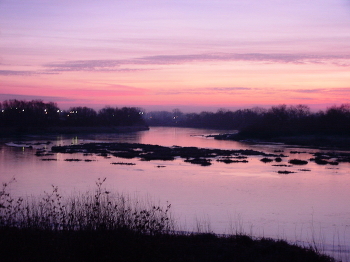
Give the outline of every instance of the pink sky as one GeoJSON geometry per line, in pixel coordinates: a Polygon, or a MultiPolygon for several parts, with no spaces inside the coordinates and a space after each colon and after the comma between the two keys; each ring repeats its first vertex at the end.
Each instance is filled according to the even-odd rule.
{"type": "Polygon", "coordinates": [[[197,0],[132,0],[128,1],[110,0],[1,0],[0,8],[0,101],[7,99],[39,99],[57,102],[62,109],[82,105],[97,109],[107,106],[137,106],[150,110],[179,108],[186,111],[216,110],[220,108],[234,109],[281,104],[303,104],[322,109],[334,104],[350,103],[350,0],[300,0],[290,1],[272,0],[248,1],[225,0],[219,1],[197,0]]]}

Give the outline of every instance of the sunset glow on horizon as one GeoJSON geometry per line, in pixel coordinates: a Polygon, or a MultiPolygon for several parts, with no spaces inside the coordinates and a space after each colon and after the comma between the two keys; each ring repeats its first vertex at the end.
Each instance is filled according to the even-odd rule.
{"type": "Polygon", "coordinates": [[[350,0],[338,0],[283,1],[277,0],[248,1],[168,0],[133,0],[129,1],[109,0],[72,0],[2,0],[0,6],[0,102],[7,99],[39,99],[56,102],[61,108],[67,109],[72,106],[87,106],[97,109],[107,106],[135,106],[151,110],[169,110],[176,108],[187,111],[215,110],[219,108],[248,108],[260,106],[305,104],[315,109],[324,109],[329,106],[350,103],[350,0]]]}

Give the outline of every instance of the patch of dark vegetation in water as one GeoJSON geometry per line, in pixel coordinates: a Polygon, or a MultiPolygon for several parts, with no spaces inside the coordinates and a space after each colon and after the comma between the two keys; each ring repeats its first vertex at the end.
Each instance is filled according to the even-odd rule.
{"type": "Polygon", "coordinates": [[[339,163],[335,161],[331,161],[329,162],[328,163],[328,164],[333,165],[339,165],[339,163]]]}
{"type": "Polygon", "coordinates": [[[109,157],[107,150],[106,152],[101,152],[96,155],[107,158],[109,157]]]}
{"type": "Polygon", "coordinates": [[[155,153],[149,153],[143,154],[140,156],[143,161],[159,160],[166,161],[172,161],[176,158],[174,156],[170,155],[164,155],[159,153],[153,152],[155,153]]]}
{"type": "Polygon", "coordinates": [[[316,161],[314,162],[321,165],[331,164],[329,165],[337,165],[340,163],[350,163],[350,153],[346,152],[318,152],[313,154],[314,158],[309,159],[312,161],[316,161]]]}
{"type": "Polygon", "coordinates": [[[37,156],[42,156],[46,154],[46,151],[44,150],[37,150],[35,154],[37,156]]]}
{"type": "Polygon", "coordinates": [[[308,152],[302,151],[290,151],[290,154],[303,154],[308,152]]]}
{"type": "Polygon", "coordinates": [[[327,165],[328,163],[328,161],[324,159],[321,158],[321,157],[317,157],[315,158],[311,158],[310,161],[314,161],[316,164],[321,165],[327,165]]]}
{"type": "Polygon", "coordinates": [[[239,160],[228,158],[223,158],[215,160],[218,162],[222,162],[226,164],[237,163],[247,163],[250,161],[243,159],[245,160],[239,160]]]}
{"type": "Polygon", "coordinates": [[[299,171],[308,172],[312,170],[309,169],[298,169],[299,171]]]}
{"type": "Polygon", "coordinates": [[[239,161],[239,159],[245,159],[249,156],[258,156],[280,158],[287,157],[282,154],[272,154],[254,150],[248,149],[234,150],[214,149],[191,147],[185,147],[175,146],[169,147],[156,145],[133,143],[87,143],[85,144],[62,146],[53,146],[51,150],[54,153],[72,153],[95,154],[102,156],[112,155],[116,157],[129,159],[138,158],[144,161],[160,160],[165,161],[171,161],[178,157],[185,159],[189,162],[195,164],[202,164],[207,166],[211,165],[210,161],[204,161],[200,159],[211,159],[219,157],[223,157],[232,158],[232,160],[226,160],[221,162],[240,163],[247,163],[248,161],[239,161]]]}
{"type": "Polygon", "coordinates": [[[57,159],[51,158],[44,158],[40,160],[44,161],[57,161],[57,159]]]}
{"type": "Polygon", "coordinates": [[[269,158],[263,158],[259,160],[264,163],[268,163],[273,162],[273,159],[269,158]]]}
{"type": "Polygon", "coordinates": [[[296,172],[285,170],[281,171],[276,172],[279,174],[287,174],[296,173],[296,172]]]}
{"type": "Polygon", "coordinates": [[[138,153],[135,152],[135,153],[132,151],[123,151],[125,152],[121,151],[123,152],[118,152],[112,153],[113,156],[121,158],[130,159],[134,158],[138,156],[138,153]]]}
{"type": "Polygon", "coordinates": [[[297,165],[304,165],[308,164],[308,161],[297,159],[292,159],[288,161],[290,164],[297,165]]]}
{"type": "Polygon", "coordinates": [[[45,151],[38,151],[34,154],[39,157],[44,156],[50,156],[55,155],[53,153],[49,153],[45,151]]]}
{"type": "Polygon", "coordinates": [[[97,160],[88,159],[83,160],[86,162],[92,162],[97,160]]]}
{"type": "Polygon", "coordinates": [[[63,161],[71,162],[75,162],[84,161],[82,159],[70,158],[71,159],[66,159],[63,161]]]}
{"type": "Polygon", "coordinates": [[[321,165],[328,165],[326,164],[333,165],[339,165],[339,162],[335,161],[331,161],[327,159],[323,159],[322,157],[318,157],[314,158],[311,158],[310,161],[314,161],[316,164],[321,165]]]}
{"type": "Polygon", "coordinates": [[[117,165],[137,165],[135,163],[123,162],[113,162],[110,164],[117,165]]]}
{"type": "Polygon", "coordinates": [[[249,157],[245,156],[235,156],[231,158],[238,159],[246,159],[249,157]]]}
{"type": "Polygon", "coordinates": [[[200,158],[192,158],[184,160],[184,162],[188,162],[193,164],[197,164],[203,166],[210,166],[212,164],[210,159],[200,158]]]}
{"type": "Polygon", "coordinates": [[[159,168],[163,168],[167,166],[159,165],[158,165],[155,167],[159,168]]]}
{"type": "Polygon", "coordinates": [[[275,164],[271,166],[284,167],[290,167],[293,165],[279,164],[275,164]]]}

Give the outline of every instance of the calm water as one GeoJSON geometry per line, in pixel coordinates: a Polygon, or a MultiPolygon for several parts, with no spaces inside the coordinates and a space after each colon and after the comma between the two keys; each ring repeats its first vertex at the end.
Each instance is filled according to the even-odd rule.
{"type": "Polygon", "coordinates": [[[45,158],[55,158],[59,161],[42,161],[42,157],[35,156],[36,148],[49,148],[53,145],[77,144],[94,141],[125,142],[132,142],[173,146],[173,145],[228,149],[244,149],[248,148],[272,153],[276,150],[283,150],[286,157],[281,164],[287,164],[289,157],[307,160],[313,156],[309,153],[321,151],[317,149],[291,148],[281,145],[249,145],[231,141],[220,141],[200,136],[207,134],[217,134],[217,130],[154,127],[149,131],[119,135],[103,134],[77,137],[69,136],[27,137],[0,141],[0,168],[1,182],[9,181],[13,176],[18,181],[11,186],[11,193],[15,195],[36,195],[51,190],[51,185],[57,185],[63,194],[92,189],[97,178],[107,178],[106,188],[138,196],[148,196],[161,203],[171,202],[173,214],[185,230],[197,230],[197,221],[217,233],[229,233],[243,231],[252,235],[311,242],[316,241],[330,254],[339,255],[338,251],[332,253],[332,249],[343,249],[342,254],[347,258],[350,245],[350,163],[342,163],[337,166],[320,166],[310,161],[306,166],[281,167],[271,166],[276,163],[261,163],[261,156],[253,156],[248,158],[249,163],[239,163],[225,164],[214,161],[212,166],[204,167],[184,162],[180,159],[173,161],[141,161],[134,159],[129,160],[96,156],[57,154],[45,158]],[[34,149],[17,146],[9,146],[4,143],[17,142],[19,139],[33,144],[34,149]],[[66,158],[75,158],[95,160],[91,162],[66,162],[66,158]],[[121,161],[137,164],[132,166],[111,165],[111,163],[121,161]],[[286,175],[277,174],[278,170],[287,170],[297,172],[286,175]],[[300,154],[290,154],[291,150],[307,152],[300,154]],[[51,145],[39,144],[47,141],[51,141],[51,145]],[[166,167],[158,168],[159,164],[166,167]],[[300,171],[306,168],[310,171],[300,171]]]}

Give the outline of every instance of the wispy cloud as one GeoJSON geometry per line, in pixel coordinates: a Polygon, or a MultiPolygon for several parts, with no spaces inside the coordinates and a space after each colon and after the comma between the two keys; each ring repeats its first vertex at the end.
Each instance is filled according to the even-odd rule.
{"type": "Polygon", "coordinates": [[[34,74],[34,72],[28,71],[24,71],[8,70],[0,70],[0,75],[5,76],[28,76],[34,74]]]}
{"type": "MultiPolygon", "coordinates": [[[[321,63],[332,62],[337,66],[336,60],[346,60],[350,59],[350,55],[319,55],[297,54],[285,54],[281,53],[277,54],[251,53],[238,54],[236,53],[209,53],[205,54],[181,55],[170,55],[148,56],[131,60],[135,63],[144,64],[177,64],[193,62],[218,61],[245,61],[258,62],[279,63],[283,63],[304,64],[308,63],[317,64],[321,63]]],[[[347,63],[339,63],[343,66],[347,63]]]]}
{"type": "Polygon", "coordinates": [[[327,91],[326,89],[322,89],[318,88],[319,89],[302,89],[288,90],[286,90],[290,92],[303,93],[310,93],[308,94],[314,93],[318,93],[327,91]]]}
{"type": "Polygon", "coordinates": [[[306,93],[310,94],[315,93],[350,93],[350,87],[346,88],[325,88],[307,89],[292,89],[284,90],[290,92],[302,93],[306,93]]]}
{"type": "Polygon", "coordinates": [[[111,97],[128,96],[141,95],[145,94],[149,91],[148,90],[143,88],[138,88],[130,86],[120,85],[110,85],[103,87],[98,88],[100,89],[72,89],[66,92],[68,94],[72,96],[89,97],[111,97]]]}
{"type": "Polygon", "coordinates": [[[145,68],[144,66],[158,65],[162,66],[195,63],[218,62],[235,62],[270,63],[295,64],[330,64],[341,67],[350,67],[350,55],[319,55],[297,54],[282,54],[246,53],[241,54],[235,53],[207,53],[203,54],[179,55],[169,55],[147,56],[137,58],[125,59],[83,60],[76,60],[61,62],[55,62],[44,64],[42,69],[30,71],[16,70],[0,70],[0,75],[5,76],[28,76],[46,74],[59,74],[65,72],[128,72],[137,71],[154,70],[154,68],[145,68]]]}
{"type": "Polygon", "coordinates": [[[0,70],[0,75],[3,76],[24,76],[41,75],[48,75],[57,74],[57,72],[47,71],[34,71],[36,70],[31,71],[13,70],[0,70]]]}
{"type": "Polygon", "coordinates": [[[180,64],[216,61],[216,62],[239,61],[271,63],[281,63],[304,64],[318,64],[331,63],[337,66],[350,66],[350,55],[319,55],[297,54],[285,54],[281,53],[277,54],[253,53],[245,53],[241,54],[237,53],[205,53],[203,54],[175,55],[168,55],[146,56],[137,58],[114,60],[78,60],[62,62],[54,62],[43,65],[45,69],[51,72],[63,72],[86,71],[94,71],[98,72],[105,71],[107,72],[144,70],[148,70],[150,69],[134,68],[123,68],[123,66],[132,65],[165,65],[180,64]]]}
{"type": "Polygon", "coordinates": [[[158,95],[170,95],[189,94],[193,95],[198,94],[207,95],[223,93],[224,94],[232,94],[236,93],[237,94],[241,93],[241,91],[248,91],[252,90],[252,88],[244,87],[209,87],[205,88],[192,88],[172,89],[160,90],[155,93],[158,95]]]}
{"type": "Polygon", "coordinates": [[[66,98],[68,97],[58,96],[49,96],[31,95],[27,95],[9,94],[0,94],[0,101],[15,99],[20,100],[40,100],[54,102],[63,101],[67,102],[72,101],[74,101],[74,99],[66,98]]]}
{"type": "Polygon", "coordinates": [[[122,67],[120,66],[135,64],[130,60],[78,60],[74,61],[67,61],[62,63],[56,62],[43,65],[47,72],[54,72],[58,73],[65,72],[76,72],[80,71],[95,72],[119,72],[138,71],[142,71],[147,70],[140,68],[130,68],[122,67]]]}
{"type": "Polygon", "coordinates": [[[50,71],[62,72],[69,71],[108,71],[115,70],[120,66],[120,62],[117,60],[77,60],[75,61],[68,61],[61,63],[55,63],[45,64],[44,67],[49,68],[50,71]]]}
{"type": "MultiPolygon", "coordinates": [[[[191,88],[173,89],[159,90],[155,93],[158,95],[174,95],[187,94],[192,95],[199,94],[204,95],[221,94],[236,95],[252,92],[251,94],[253,95],[257,92],[263,95],[275,95],[277,92],[283,94],[290,94],[292,93],[308,95],[319,94],[340,95],[338,94],[346,95],[350,94],[350,88],[326,88],[304,89],[290,89],[261,87],[262,88],[238,87],[208,87],[204,88],[191,88]]],[[[312,99],[310,98],[304,97],[304,99],[312,99]]],[[[302,99],[300,96],[296,98],[302,99]]]]}
{"type": "Polygon", "coordinates": [[[252,88],[242,87],[215,87],[211,88],[205,88],[204,90],[212,91],[223,92],[239,91],[246,90],[252,90],[252,88]]]}

